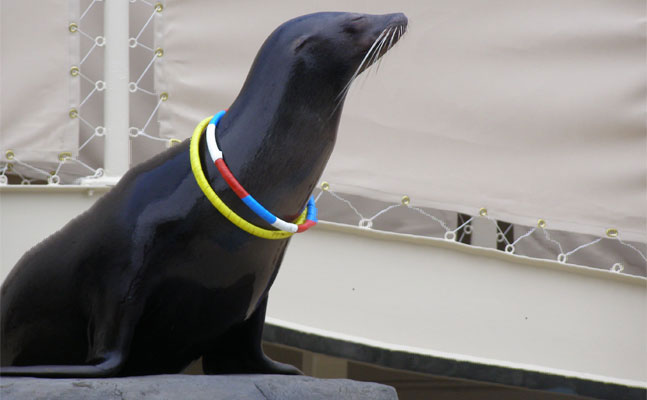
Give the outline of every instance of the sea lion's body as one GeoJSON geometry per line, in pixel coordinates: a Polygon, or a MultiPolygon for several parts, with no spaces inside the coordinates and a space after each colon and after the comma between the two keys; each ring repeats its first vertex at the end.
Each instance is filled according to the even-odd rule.
{"type": "MultiPolygon", "coordinates": [[[[189,141],[185,142],[132,169],[90,209],[24,255],[1,286],[2,375],[67,376],[112,376],[178,372],[200,356],[206,373],[237,372],[297,373],[297,369],[268,360],[260,348],[268,292],[278,271],[288,240],[269,240],[255,237],[236,227],[215,210],[196,183],[189,160],[189,141]]],[[[338,99],[369,48],[342,50],[360,39],[370,44],[389,26],[407,26],[404,15],[364,16],[356,14],[322,13],[297,18],[279,27],[262,46],[240,95],[220,122],[216,135],[226,163],[243,186],[263,205],[285,221],[298,217],[320,176],[334,146],[341,110],[338,99]]],[[[265,226],[224,183],[201,141],[200,148],[203,169],[213,189],[238,215],[259,226],[265,226]]]]}
{"type": "Polygon", "coordinates": [[[137,167],[125,176],[120,184],[98,201],[94,207],[28,253],[8,277],[2,289],[2,357],[13,365],[81,364],[88,362],[88,351],[99,338],[93,338],[124,324],[133,332],[129,356],[120,374],[128,375],[178,372],[193,360],[208,352],[211,339],[222,335],[229,328],[250,318],[263,299],[278,268],[287,240],[273,241],[250,237],[222,217],[205,198],[192,177],[186,143],[137,167]]]}

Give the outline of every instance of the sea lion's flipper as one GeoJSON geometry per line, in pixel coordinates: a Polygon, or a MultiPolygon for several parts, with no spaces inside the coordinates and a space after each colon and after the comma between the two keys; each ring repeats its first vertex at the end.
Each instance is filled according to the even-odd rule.
{"type": "Polygon", "coordinates": [[[272,360],[264,354],[261,344],[267,301],[267,295],[247,321],[233,327],[220,337],[215,345],[210,351],[203,355],[203,369],[206,374],[241,373],[254,373],[296,375],[303,374],[300,370],[291,365],[277,362],[272,360]]]}
{"type": "Polygon", "coordinates": [[[94,365],[48,365],[26,366],[4,366],[0,368],[0,376],[22,376],[52,378],[97,378],[114,376],[120,370],[123,365],[123,358],[120,353],[112,353],[109,357],[102,361],[94,365]]]}
{"type": "Polygon", "coordinates": [[[20,364],[37,364],[35,365],[13,365],[0,367],[0,376],[22,376],[52,378],[99,378],[116,376],[124,367],[126,359],[132,338],[133,324],[129,323],[116,324],[117,316],[121,317],[123,321],[127,321],[131,318],[136,321],[142,307],[132,308],[125,308],[117,305],[113,307],[105,308],[103,313],[97,313],[87,329],[90,339],[90,346],[86,363],[77,365],[45,365],[26,359],[21,360],[20,364]]]}

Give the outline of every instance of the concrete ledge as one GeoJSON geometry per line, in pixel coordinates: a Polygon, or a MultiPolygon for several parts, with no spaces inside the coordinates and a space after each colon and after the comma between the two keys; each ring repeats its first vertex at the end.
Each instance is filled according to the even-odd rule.
{"type": "Polygon", "coordinates": [[[244,399],[255,400],[322,400],[326,399],[353,400],[397,400],[397,394],[392,387],[378,384],[341,379],[327,380],[301,376],[263,375],[220,375],[216,376],[196,375],[158,375],[154,376],[99,379],[51,379],[29,378],[0,378],[0,396],[3,400],[24,399],[117,400],[134,400],[138,399],[155,400],[189,399],[196,400],[244,399]]]}

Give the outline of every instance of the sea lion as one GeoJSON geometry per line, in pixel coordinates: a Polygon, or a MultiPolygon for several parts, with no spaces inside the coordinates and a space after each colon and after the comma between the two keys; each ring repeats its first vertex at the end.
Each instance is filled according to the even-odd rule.
{"type": "MultiPolygon", "coordinates": [[[[52,377],[98,377],[177,373],[202,355],[204,373],[300,373],[296,368],[270,360],[260,348],[269,288],[275,279],[289,239],[269,240],[252,236],[232,224],[213,207],[198,186],[189,162],[189,140],[131,169],[114,188],[87,211],[25,254],[15,266],[1,288],[1,374],[52,377]]],[[[372,15],[345,13],[317,13],[295,18],[279,26],[262,45],[241,91],[217,127],[217,140],[233,176],[263,205],[287,222],[295,219],[303,209],[332,152],[345,96],[354,78],[383,55],[406,32],[407,18],[402,14],[372,15]]],[[[210,185],[237,214],[256,225],[269,227],[243,204],[222,179],[201,140],[199,149],[202,166],[210,185]]]]}

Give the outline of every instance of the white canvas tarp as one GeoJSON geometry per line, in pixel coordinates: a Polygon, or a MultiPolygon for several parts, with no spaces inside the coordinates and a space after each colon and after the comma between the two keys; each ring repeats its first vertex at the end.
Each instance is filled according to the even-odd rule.
{"type": "MultiPolygon", "coordinates": [[[[495,218],[531,226],[540,218],[547,220],[547,228],[604,236],[606,228],[617,228],[624,239],[645,241],[646,164],[647,152],[645,129],[645,4],[641,1],[473,1],[432,1],[370,2],[329,1],[326,10],[378,13],[404,11],[410,19],[410,31],[385,60],[377,76],[370,76],[362,87],[352,90],[343,115],[337,145],[324,176],[338,191],[377,200],[397,202],[404,193],[410,196],[414,205],[452,210],[476,215],[482,206],[495,218]]],[[[198,120],[229,106],[236,96],[254,56],[266,36],[283,21],[302,14],[322,10],[322,4],[312,1],[284,1],[279,5],[259,1],[216,3],[205,1],[166,1],[156,43],[165,50],[156,70],[156,89],[170,94],[160,110],[161,134],[168,137],[188,137],[198,120]]]]}
{"type": "Polygon", "coordinates": [[[78,1],[62,2],[0,0],[0,160],[6,161],[6,151],[12,151],[15,157],[21,161],[39,165],[57,165],[60,153],[68,153],[72,156],[78,155],[79,137],[78,132],[79,120],[68,115],[71,109],[78,106],[80,77],[73,78],[70,74],[71,67],[79,63],[79,33],[71,33],[68,29],[69,24],[78,18],[78,1]]]}

